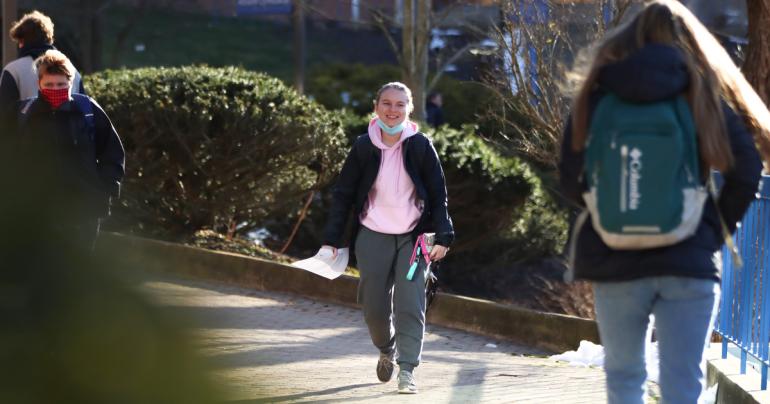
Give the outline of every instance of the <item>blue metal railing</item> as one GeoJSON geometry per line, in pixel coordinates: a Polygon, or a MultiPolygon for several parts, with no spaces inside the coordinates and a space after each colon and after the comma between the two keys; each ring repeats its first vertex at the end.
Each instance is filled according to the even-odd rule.
{"type": "Polygon", "coordinates": [[[761,363],[761,390],[767,390],[768,369],[770,365],[769,351],[770,345],[770,176],[763,176],[758,200],[752,204],[743,219],[741,228],[735,233],[735,241],[743,260],[743,268],[734,268],[730,253],[725,246],[722,252],[723,269],[722,274],[722,300],[720,304],[719,321],[716,330],[723,338],[722,347],[722,358],[727,358],[729,342],[740,348],[740,373],[745,374],[749,354],[761,363]]]}

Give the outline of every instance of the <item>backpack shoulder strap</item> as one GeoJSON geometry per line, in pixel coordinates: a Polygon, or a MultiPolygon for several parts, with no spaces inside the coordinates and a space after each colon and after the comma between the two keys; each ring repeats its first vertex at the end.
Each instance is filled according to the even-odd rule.
{"type": "Polygon", "coordinates": [[[21,127],[25,125],[29,118],[29,114],[32,106],[37,97],[33,97],[20,101],[20,107],[18,113],[18,126],[21,127]]]}
{"type": "Polygon", "coordinates": [[[90,140],[93,141],[95,136],[95,122],[93,106],[91,98],[85,95],[77,93],[72,93],[73,99],[77,107],[83,115],[85,120],[90,140]]]}

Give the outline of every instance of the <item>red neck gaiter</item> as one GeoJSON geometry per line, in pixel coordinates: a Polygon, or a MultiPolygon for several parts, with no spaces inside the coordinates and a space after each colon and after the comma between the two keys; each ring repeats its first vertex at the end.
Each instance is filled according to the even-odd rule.
{"type": "Polygon", "coordinates": [[[68,87],[63,89],[41,89],[40,91],[43,97],[54,109],[58,109],[63,103],[69,100],[69,91],[68,87]]]}

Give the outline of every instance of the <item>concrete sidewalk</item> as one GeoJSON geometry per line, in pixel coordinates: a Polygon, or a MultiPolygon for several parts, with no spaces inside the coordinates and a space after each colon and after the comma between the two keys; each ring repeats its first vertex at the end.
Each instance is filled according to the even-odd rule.
{"type": "Polygon", "coordinates": [[[163,279],[146,283],[144,287],[173,313],[193,318],[203,351],[216,363],[216,377],[228,386],[233,401],[238,403],[341,402],[408,402],[439,403],[445,402],[556,403],[600,403],[605,401],[603,373],[601,369],[573,367],[544,358],[542,352],[468,333],[428,325],[422,364],[414,371],[421,394],[415,396],[397,395],[395,379],[385,385],[377,380],[375,370],[378,353],[371,343],[360,311],[283,294],[263,292],[199,282],[163,279]]]}

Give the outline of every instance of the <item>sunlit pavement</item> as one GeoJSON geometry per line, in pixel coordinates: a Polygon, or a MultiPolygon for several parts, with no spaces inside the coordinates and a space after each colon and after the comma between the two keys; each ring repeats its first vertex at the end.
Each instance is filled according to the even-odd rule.
{"type": "Polygon", "coordinates": [[[428,325],[422,361],[415,374],[420,394],[414,395],[397,395],[395,378],[388,383],[379,383],[374,372],[379,353],[371,344],[360,310],[278,293],[263,292],[199,282],[163,279],[146,283],[144,287],[164,306],[182,318],[191,317],[202,351],[214,360],[216,378],[231,393],[230,397],[235,403],[342,402],[422,402],[426,403],[459,402],[596,403],[605,401],[602,369],[570,366],[547,359],[541,351],[464,332],[428,325]]]}

